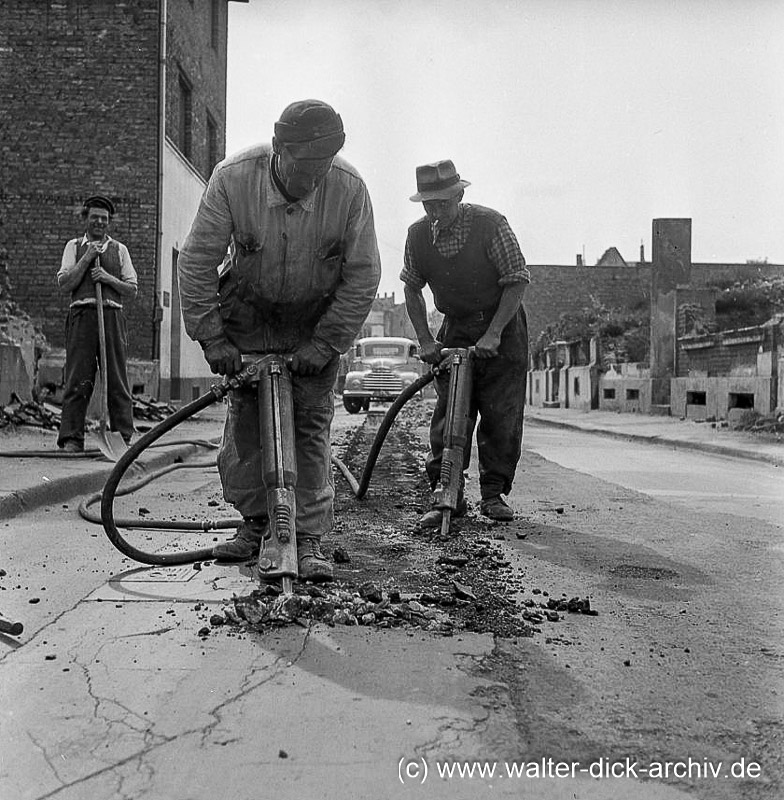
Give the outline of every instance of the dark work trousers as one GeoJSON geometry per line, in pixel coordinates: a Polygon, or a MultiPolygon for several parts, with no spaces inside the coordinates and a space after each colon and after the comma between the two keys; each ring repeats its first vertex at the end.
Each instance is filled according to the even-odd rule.
{"type": "MultiPolygon", "coordinates": [[[[525,361],[515,361],[500,356],[488,359],[473,358],[472,392],[467,437],[468,444],[465,448],[463,470],[467,469],[470,463],[472,435],[475,428],[479,460],[480,492],[483,500],[502,494],[508,494],[511,489],[521,452],[527,376],[527,365],[525,361]]],[[[432,490],[436,486],[440,474],[449,380],[449,372],[444,372],[436,377],[437,400],[431,421],[430,434],[430,452],[426,461],[426,470],[432,490]]]]}
{"type": "MultiPolygon", "coordinates": [[[[332,529],[334,521],[334,480],[332,471],[330,433],[334,412],[334,388],[339,362],[337,356],[316,376],[292,375],[297,483],[295,488],[297,537],[321,537],[332,529]]],[[[217,461],[225,500],[233,505],[243,517],[267,517],[267,497],[263,479],[257,388],[231,390],[223,437],[217,461]]]]}
{"type": "MultiPolygon", "coordinates": [[[[58,438],[58,444],[61,448],[68,440],[83,444],[86,413],[95,384],[99,363],[99,344],[98,319],[96,305],[70,307],[66,325],[65,391],[63,399],[61,423],[58,438]]],[[[134,431],[131,393],[129,387],[126,365],[127,341],[126,323],[121,309],[104,307],[107,359],[108,405],[110,428],[120,433],[126,441],[130,439],[134,431]]]]}

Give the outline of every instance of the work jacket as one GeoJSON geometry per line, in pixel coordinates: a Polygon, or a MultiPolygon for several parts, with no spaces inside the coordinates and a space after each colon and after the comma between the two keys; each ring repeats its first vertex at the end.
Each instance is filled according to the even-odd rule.
{"type": "Polygon", "coordinates": [[[307,340],[341,353],[348,349],[368,315],[380,278],[380,265],[371,202],[363,180],[352,166],[338,156],[324,179],[310,195],[290,203],[276,187],[271,174],[271,147],[261,144],[226,159],[216,167],[201,200],[195,220],[177,260],[182,313],[187,333],[200,342],[223,333],[243,352],[289,352],[307,340]]]}

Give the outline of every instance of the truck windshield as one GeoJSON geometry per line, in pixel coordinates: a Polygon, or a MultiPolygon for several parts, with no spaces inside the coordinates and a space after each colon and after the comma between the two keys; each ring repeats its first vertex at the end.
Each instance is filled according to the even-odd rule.
{"type": "Polygon", "coordinates": [[[364,357],[396,357],[405,358],[406,354],[406,350],[405,345],[400,344],[380,343],[366,344],[364,348],[364,357]]]}

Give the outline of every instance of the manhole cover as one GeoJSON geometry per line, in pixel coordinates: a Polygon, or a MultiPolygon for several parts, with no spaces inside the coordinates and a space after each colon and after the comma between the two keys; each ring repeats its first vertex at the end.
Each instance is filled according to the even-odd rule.
{"type": "Polygon", "coordinates": [[[615,567],[610,571],[613,576],[624,578],[630,578],[646,580],[672,579],[678,577],[678,573],[673,570],[659,567],[652,567],[630,564],[622,564],[615,567]]]}

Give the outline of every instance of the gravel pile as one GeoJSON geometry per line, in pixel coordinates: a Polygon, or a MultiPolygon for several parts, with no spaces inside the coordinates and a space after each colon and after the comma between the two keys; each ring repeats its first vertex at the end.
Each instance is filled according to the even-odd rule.
{"type": "MultiPolygon", "coordinates": [[[[369,581],[356,589],[341,583],[331,585],[329,589],[306,584],[296,586],[293,593],[283,593],[279,587],[272,585],[252,591],[249,595],[233,596],[231,605],[224,606],[222,613],[211,617],[210,624],[214,627],[226,624],[236,625],[262,632],[284,625],[320,622],[328,625],[369,626],[380,628],[409,627],[449,636],[458,626],[436,599],[403,595],[395,590],[387,591],[369,581]]],[[[442,598],[447,605],[465,602],[455,598],[442,598]]],[[[202,627],[199,635],[207,635],[211,629],[202,627]]]]}

